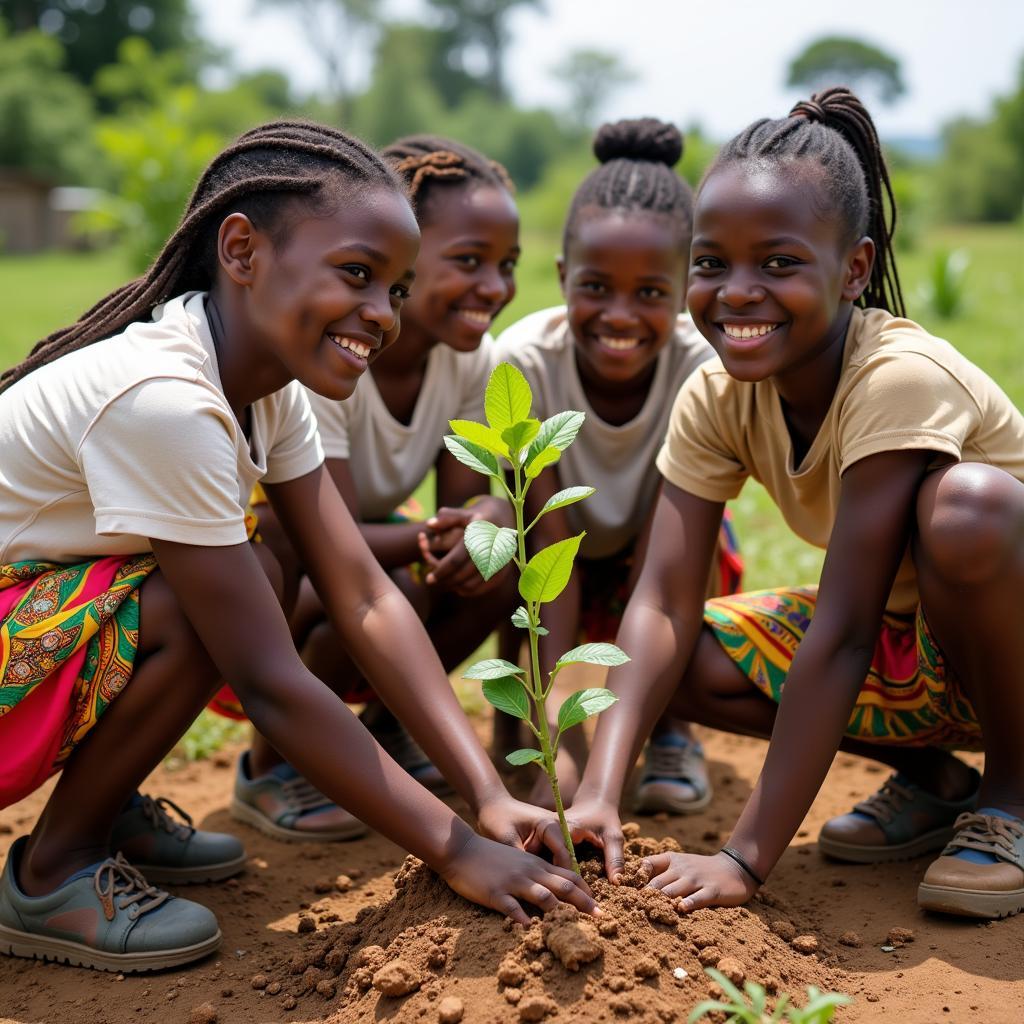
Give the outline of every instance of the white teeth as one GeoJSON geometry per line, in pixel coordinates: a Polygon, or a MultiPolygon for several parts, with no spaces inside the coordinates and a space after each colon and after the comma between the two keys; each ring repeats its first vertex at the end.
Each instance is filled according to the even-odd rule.
{"type": "Polygon", "coordinates": [[[635,349],[640,343],[639,338],[623,338],[607,336],[599,336],[598,339],[601,344],[614,350],[625,351],[635,349]]]}
{"type": "Polygon", "coordinates": [[[356,340],[346,337],[331,334],[328,335],[331,339],[338,347],[349,350],[355,355],[363,359],[367,359],[372,350],[370,346],[356,340]]]}
{"type": "Polygon", "coordinates": [[[748,326],[744,326],[732,324],[723,324],[723,329],[727,336],[738,339],[747,339],[766,335],[775,329],[779,325],[773,324],[757,324],[748,326]]]}
{"type": "Polygon", "coordinates": [[[489,313],[475,310],[465,309],[461,309],[459,312],[461,316],[476,325],[485,326],[489,326],[493,316],[489,313]]]}

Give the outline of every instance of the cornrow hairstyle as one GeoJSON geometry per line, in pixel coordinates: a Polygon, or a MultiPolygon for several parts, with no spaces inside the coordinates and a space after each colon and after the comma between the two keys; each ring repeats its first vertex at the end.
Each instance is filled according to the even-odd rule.
{"type": "Polygon", "coordinates": [[[354,188],[385,187],[404,194],[404,186],[376,153],[354,137],[326,126],[304,121],[273,121],[246,132],[212,161],[197,183],[179,225],[145,274],[108,295],[73,323],[52,333],[35,345],[26,359],[0,376],[0,393],[40,366],[121,331],[131,323],[149,317],[157,305],[188,290],[208,290],[214,282],[218,263],[215,243],[221,222],[231,212],[242,212],[278,245],[286,233],[283,214],[289,203],[301,202],[313,210],[325,210],[354,188]]]}
{"type": "Polygon", "coordinates": [[[813,160],[823,169],[823,187],[831,209],[838,211],[844,228],[844,243],[849,244],[866,235],[874,241],[877,250],[869,282],[858,302],[860,306],[883,308],[898,316],[906,315],[895,259],[893,240],[896,222],[896,208],[892,186],[874,123],[859,98],[846,87],[835,86],[813,95],[810,100],[798,101],[787,118],[757,120],[722,148],[703,179],[706,180],[721,165],[748,160],[777,165],[813,160]]]}
{"type": "Polygon", "coordinates": [[[406,184],[408,194],[421,224],[429,222],[430,201],[443,186],[492,186],[514,193],[515,187],[506,169],[499,163],[471,148],[453,140],[428,134],[417,134],[400,138],[383,149],[382,154],[394,171],[406,184]]]}
{"type": "Polygon", "coordinates": [[[587,176],[576,191],[571,202],[563,233],[563,253],[567,251],[581,213],[586,208],[625,211],[640,211],[667,217],[677,225],[681,248],[687,248],[692,230],[693,194],[689,185],[673,168],[682,156],[684,145],[683,134],[674,126],[651,117],[604,124],[598,130],[593,141],[593,151],[601,165],[587,176]]]}

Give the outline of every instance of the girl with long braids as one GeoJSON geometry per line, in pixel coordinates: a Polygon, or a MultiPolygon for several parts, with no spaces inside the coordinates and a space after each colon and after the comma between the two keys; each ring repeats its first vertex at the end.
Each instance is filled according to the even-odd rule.
{"type": "MultiPolygon", "coordinates": [[[[344,401],[310,391],[330,474],[375,557],[403,591],[424,622],[442,664],[450,671],[472,653],[516,604],[513,579],[507,572],[484,585],[462,542],[465,527],[476,518],[511,521],[507,503],[480,492],[480,477],[457,462],[442,446],[449,419],[483,420],[483,394],[493,363],[489,325],[515,295],[514,271],[519,254],[518,216],[509,179],[503,167],[455,140],[418,134],[397,140],[382,151],[383,158],[406,184],[422,233],[414,290],[402,310],[402,333],[397,343],[372,354],[361,386],[344,401]],[[423,524],[406,504],[431,468],[436,470],[436,515],[423,524]]],[[[355,667],[313,587],[303,580],[291,618],[294,638],[307,666],[352,703],[366,703],[360,718],[378,741],[419,783],[440,792],[447,782],[355,667]]],[[[326,799],[297,801],[294,796],[295,772],[259,733],[239,764],[231,813],[276,839],[346,839],[365,831],[357,820],[326,799]]],[[[261,533],[286,565],[296,561],[266,506],[257,506],[261,533]]]]}
{"type": "Polygon", "coordinates": [[[610,677],[620,702],[601,717],[591,758],[570,815],[577,832],[603,844],[610,877],[623,870],[618,796],[642,740],[664,709],[727,731],[772,737],[760,777],[727,845],[716,856],[665,854],[649,858],[650,885],[680,899],[680,909],[745,903],[762,884],[795,834],[839,748],[881,761],[896,771],[879,792],[824,826],[818,844],[829,856],[878,864],[940,850],[917,890],[922,908],[978,917],[1001,917],[1024,909],[1024,696],[1024,418],[992,380],[949,345],[905,318],[892,246],[895,213],[888,176],[872,120],[855,95],[835,87],[796,105],[787,119],[757,121],[724,147],[704,178],[696,199],[688,301],[694,322],[718,353],[682,386],[658,463],[665,481],[641,575],[617,640],[634,658],[610,677]],[[827,550],[819,584],[703,601],[702,592],[724,503],[752,476],[763,483],[794,533],[827,550]],[[985,750],[984,779],[948,751],[957,748],[985,750]]]}
{"type": "Polygon", "coordinates": [[[460,709],[420,621],[368,549],[328,473],[303,386],[337,401],[351,395],[372,354],[396,333],[420,237],[402,182],[368,147],[340,132],[311,124],[278,122],[249,131],[213,161],[197,184],[181,224],[146,274],[101,301],[79,321],[45,339],[0,381],[0,807],[18,801],[58,770],[63,771],[32,834],[14,842],[0,881],[0,952],[121,971],[177,966],[215,950],[221,934],[209,910],[155,888],[152,879],[197,880],[240,869],[241,849],[172,821],[164,803],[135,814],[135,789],[178,739],[223,678],[233,686],[254,724],[317,789],[428,862],[461,894],[526,922],[519,898],[551,907],[559,896],[589,911],[595,903],[576,876],[520,849],[548,815],[509,798],[460,709]],[[376,687],[470,804],[482,832],[502,838],[506,846],[480,836],[398,767],[298,656],[279,602],[280,573],[264,546],[249,543],[243,503],[261,480],[338,633],[376,687]]]}

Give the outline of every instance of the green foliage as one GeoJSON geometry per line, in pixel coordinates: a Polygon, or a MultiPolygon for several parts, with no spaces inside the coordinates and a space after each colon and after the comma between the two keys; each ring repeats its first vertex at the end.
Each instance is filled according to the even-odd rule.
{"type": "Polygon", "coordinates": [[[613,52],[590,48],[572,50],[553,70],[557,78],[561,80],[567,93],[567,107],[573,126],[578,130],[585,131],[594,127],[597,117],[612,95],[622,86],[635,80],[636,75],[623,65],[619,57],[613,52]]]}
{"type": "Polygon", "coordinates": [[[483,695],[494,707],[525,722],[539,743],[539,749],[521,749],[506,756],[511,764],[540,763],[549,778],[567,852],[578,869],[555,772],[555,758],[562,732],[611,706],[618,698],[606,688],[591,688],[569,695],[558,712],[558,732],[552,739],[546,713],[546,702],[558,673],[568,665],[580,662],[609,666],[624,664],[629,658],[613,644],[585,644],[562,655],[544,684],[540,674],[538,637],[548,633],[540,623],[541,605],[556,600],[568,583],[583,534],[547,545],[527,559],[526,534],[545,513],[588,497],[595,489],[581,485],[564,489],[547,501],[529,528],[524,523],[524,503],[530,485],[543,468],[555,462],[575,438],[584,420],[583,412],[563,411],[542,422],[530,416],[533,394],[521,371],[503,362],[492,373],[485,390],[486,425],[462,420],[449,422],[454,434],[444,438],[447,448],[460,462],[487,476],[508,496],[516,513],[516,530],[482,522],[473,523],[466,530],[466,548],[485,580],[512,560],[519,572],[519,592],[526,603],[512,614],[511,623],[528,633],[531,662],[527,670],[497,657],[477,662],[464,672],[464,678],[484,680],[483,695]],[[510,469],[510,487],[498,460],[510,469]]]}
{"type": "Polygon", "coordinates": [[[952,319],[961,313],[966,293],[966,273],[970,260],[966,251],[962,249],[950,250],[939,248],[932,257],[930,276],[922,288],[922,298],[935,315],[943,319],[952,319]]]}
{"type": "Polygon", "coordinates": [[[807,988],[808,1003],[802,1008],[792,1004],[790,996],[784,994],[778,997],[773,1011],[769,1015],[766,991],[761,985],[747,981],[744,986],[746,998],[732,982],[716,969],[706,968],[706,972],[719,986],[728,1000],[706,1000],[697,1005],[687,1019],[687,1024],[693,1024],[716,1012],[727,1014],[726,1024],[774,1024],[785,1021],[791,1024],[827,1024],[832,1020],[837,1007],[854,1002],[850,996],[836,993],[821,993],[814,985],[807,988]]]}
{"type": "Polygon", "coordinates": [[[877,90],[883,103],[890,104],[906,92],[898,60],[881,49],[856,38],[833,36],[815,40],[790,62],[786,84],[791,87],[801,87],[813,91],[832,85],[846,85],[859,92],[866,87],[877,90]]]}

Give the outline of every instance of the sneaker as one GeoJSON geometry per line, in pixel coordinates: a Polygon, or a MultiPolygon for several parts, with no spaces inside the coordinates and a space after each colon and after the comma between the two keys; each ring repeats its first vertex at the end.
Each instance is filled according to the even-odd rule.
{"type": "Polygon", "coordinates": [[[981,780],[977,772],[971,768],[974,783],[971,793],[959,801],[946,801],[932,795],[899,773],[893,774],[874,795],[856,805],[850,813],[829,820],[821,829],[818,839],[819,850],[835,859],[855,863],[886,863],[909,859],[944,847],[953,837],[955,820],[963,813],[974,809],[981,780]]]}
{"type": "Polygon", "coordinates": [[[714,794],[708,777],[702,744],[676,732],[667,732],[653,738],[647,747],[642,778],[635,794],[634,809],[639,813],[667,812],[673,814],[694,813],[708,807],[714,794]]]}
{"type": "Polygon", "coordinates": [[[287,763],[281,763],[266,774],[255,778],[250,775],[248,750],[239,758],[233,797],[229,809],[232,817],[249,825],[266,835],[284,841],[329,842],[356,839],[366,834],[368,829],[362,822],[334,803],[287,763]]]}
{"type": "Polygon", "coordinates": [[[431,761],[399,721],[379,699],[367,704],[359,719],[386,753],[420,784],[437,795],[447,795],[454,791],[436,766],[431,761]]]}
{"type": "Polygon", "coordinates": [[[918,889],[918,904],[923,909],[979,918],[1001,918],[1024,911],[1024,821],[994,808],[983,808],[977,812],[962,814],[955,823],[956,833],[939,857],[930,865],[918,889]]]}
{"type": "Polygon", "coordinates": [[[60,887],[45,896],[29,897],[20,890],[16,873],[28,837],[21,837],[12,845],[0,882],[0,953],[109,971],[140,972],[176,967],[207,956],[218,948],[222,937],[215,917],[207,908],[155,888],[120,854],[70,876],[60,887]]]}
{"type": "Polygon", "coordinates": [[[240,872],[245,866],[246,854],[240,841],[232,835],[198,830],[193,827],[191,817],[169,799],[136,794],[114,823],[111,839],[111,850],[116,853],[125,850],[138,870],[150,881],[165,884],[187,884],[222,880],[240,872]],[[173,811],[180,821],[171,817],[168,811],[173,811]]]}

